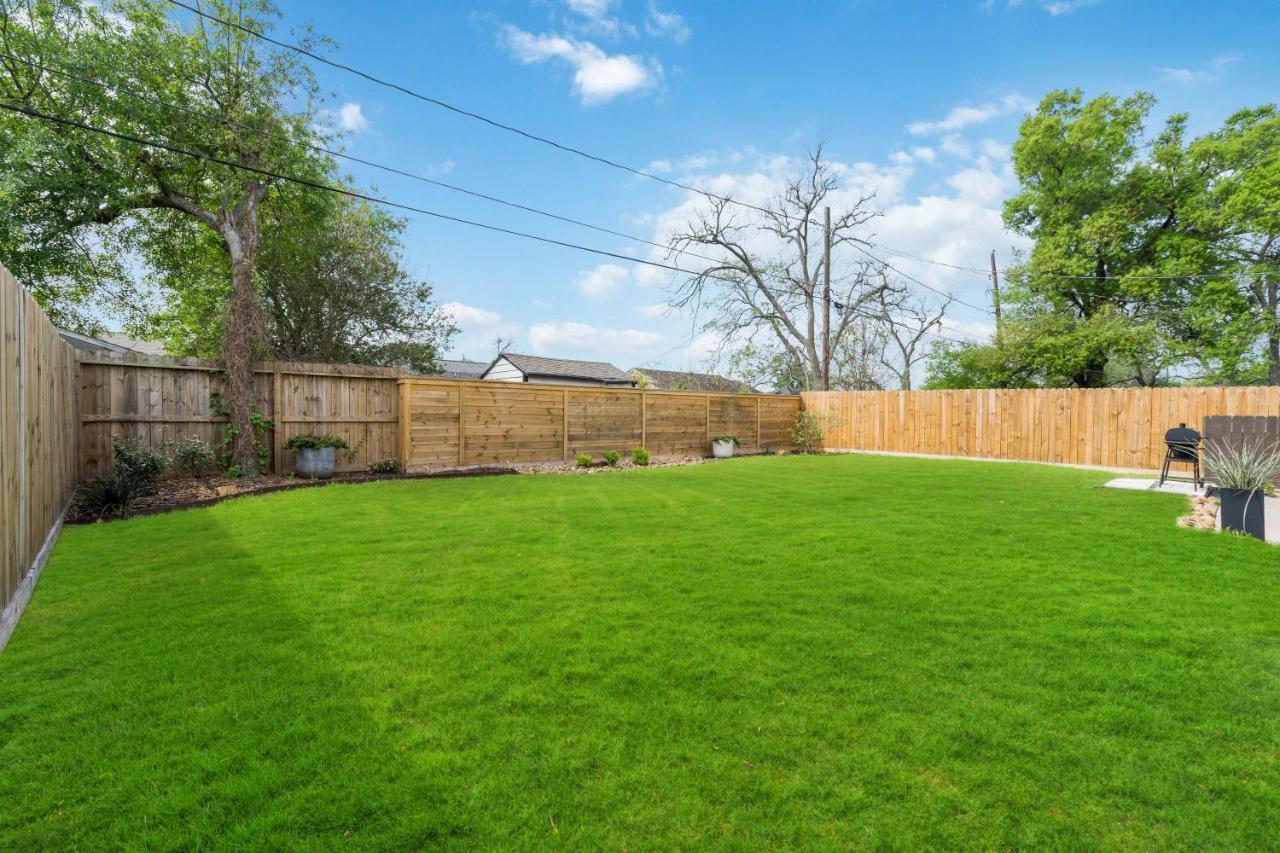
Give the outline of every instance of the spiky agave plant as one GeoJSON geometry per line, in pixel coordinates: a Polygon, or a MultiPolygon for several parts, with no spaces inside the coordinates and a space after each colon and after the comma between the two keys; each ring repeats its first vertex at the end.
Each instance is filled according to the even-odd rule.
{"type": "Polygon", "coordinates": [[[1273,444],[1251,443],[1246,440],[1236,446],[1223,443],[1206,443],[1201,452],[1202,461],[1215,476],[1219,488],[1226,489],[1254,490],[1261,489],[1280,476],[1280,448],[1273,444]]]}

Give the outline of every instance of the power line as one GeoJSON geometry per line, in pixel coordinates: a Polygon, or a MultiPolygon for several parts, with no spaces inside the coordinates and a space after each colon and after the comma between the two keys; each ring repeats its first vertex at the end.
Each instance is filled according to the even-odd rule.
{"type": "MultiPolygon", "coordinates": [[[[629,256],[455,216],[403,203],[380,198],[343,187],[299,177],[160,142],[46,113],[16,104],[0,102],[0,108],[30,117],[99,134],[137,145],[154,148],[187,157],[253,173],[270,179],[284,181],[365,201],[499,233],[662,269],[683,275],[699,275],[696,271],[688,270],[672,264],[629,256]]],[[[850,310],[853,315],[911,328],[887,316],[862,313],[850,310]]],[[[735,283],[734,279],[711,275],[709,277],[735,283]]],[[[797,295],[816,296],[799,289],[797,295]]]]}
{"type": "MultiPolygon", "coordinates": [[[[22,63],[38,70],[94,86],[159,106],[274,139],[301,145],[314,151],[487,201],[665,250],[670,250],[669,246],[648,239],[463,187],[410,172],[403,169],[369,160],[301,140],[296,140],[289,136],[182,105],[166,101],[128,88],[87,77],[0,52],[0,57],[22,63]]],[[[721,260],[683,250],[676,253],[716,263],[721,260]]]]}
{"type": "MultiPolygon", "coordinates": [[[[487,201],[668,251],[672,251],[670,246],[642,237],[612,229],[410,172],[400,168],[369,160],[309,142],[294,139],[286,134],[275,132],[183,105],[170,102],[133,89],[49,66],[0,51],[0,57],[24,64],[34,69],[124,95],[151,104],[266,137],[300,145],[314,151],[487,201]]],[[[855,244],[855,248],[920,286],[972,308],[979,307],[963,301],[906,274],[863,249],[855,244]]],[[[675,251],[676,256],[686,256],[718,264],[723,263],[723,258],[715,258],[685,249],[675,251]]]]}
{"type": "MultiPolygon", "coordinates": [[[[205,11],[182,0],[167,0],[172,4],[204,19],[232,28],[276,46],[293,52],[336,69],[350,73],[381,86],[392,89],[426,103],[484,123],[493,127],[628,173],[701,195],[713,200],[744,207],[768,215],[775,214],[766,207],[720,195],[683,182],[666,178],[578,148],[488,117],[367,72],[345,63],[330,59],[300,45],[275,38],[238,22],[205,11]]],[[[909,279],[951,299],[952,295],[926,285],[916,279],[909,279]]],[[[957,299],[959,303],[983,312],[988,310],[957,299]]],[[[884,247],[879,247],[891,253],[908,257],[912,256],[884,247]]],[[[879,262],[888,265],[883,259],[863,250],[867,254],[879,262]]],[[[819,221],[804,218],[810,225],[822,226],[819,221]]],[[[942,266],[955,266],[946,263],[928,260],[942,266]]],[[[878,245],[867,241],[873,247],[878,245]]]]}
{"type": "MultiPolygon", "coordinates": [[[[332,60],[300,45],[278,39],[240,23],[204,11],[181,0],[167,0],[172,4],[203,18],[240,31],[274,45],[294,52],[326,65],[353,74],[376,84],[392,89],[429,104],[481,122],[496,128],[631,174],[735,204],[746,204],[673,180],[619,162],[502,122],[366,72],[347,64],[332,60]]],[[[765,208],[756,209],[767,212],[765,208]]]]}

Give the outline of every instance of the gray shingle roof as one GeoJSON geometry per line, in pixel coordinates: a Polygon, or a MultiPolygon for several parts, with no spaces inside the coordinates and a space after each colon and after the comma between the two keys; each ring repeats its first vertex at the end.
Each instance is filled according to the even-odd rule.
{"type": "Polygon", "coordinates": [[[481,378],[488,367],[488,363],[465,360],[459,360],[441,359],[442,376],[461,378],[481,378]]]}
{"type": "Polygon", "coordinates": [[[501,355],[532,379],[540,376],[570,378],[593,380],[613,384],[632,384],[632,378],[611,363],[549,358],[505,352],[501,355]]]}
{"type": "Polygon", "coordinates": [[[678,384],[687,390],[735,393],[755,393],[755,389],[741,381],[718,375],[712,374],[678,371],[660,370],[645,368],[632,368],[629,374],[637,378],[641,373],[649,378],[652,388],[659,390],[669,390],[675,388],[678,384]]]}

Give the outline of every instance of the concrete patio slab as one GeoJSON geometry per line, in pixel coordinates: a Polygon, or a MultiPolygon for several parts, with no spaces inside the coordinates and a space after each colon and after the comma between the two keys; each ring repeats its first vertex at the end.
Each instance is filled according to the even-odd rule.
{"type": "Polygon", "coordinates": [[[1134,490],[1149,491],[1170,494],[1178,494],[1192,496],[1204,494],[1204,489],[1200,488],[1189,482],[1175,481],[1166,481],[1163,485],[1159,485],[1156,479],[1121,477],[1107,482],[1104,487],[1134,490]]]}

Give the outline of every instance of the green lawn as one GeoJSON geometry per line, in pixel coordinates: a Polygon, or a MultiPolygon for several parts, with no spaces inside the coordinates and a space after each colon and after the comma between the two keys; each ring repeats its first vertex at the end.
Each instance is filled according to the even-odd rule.
{"type": "Polygon", "coordinates": [[[1280,839],[1280,552],[1258,542],[1175,528],[1184,498],[1096,489],[1107,475],[1039,466],[844,456],[774,458],[602,475],[388,482],[249,497],[201,510],[66,530],[0,667],[0,848],[224,848],[602,847],[635,849],[853,847],[1264,848],[1280,839]]]}

